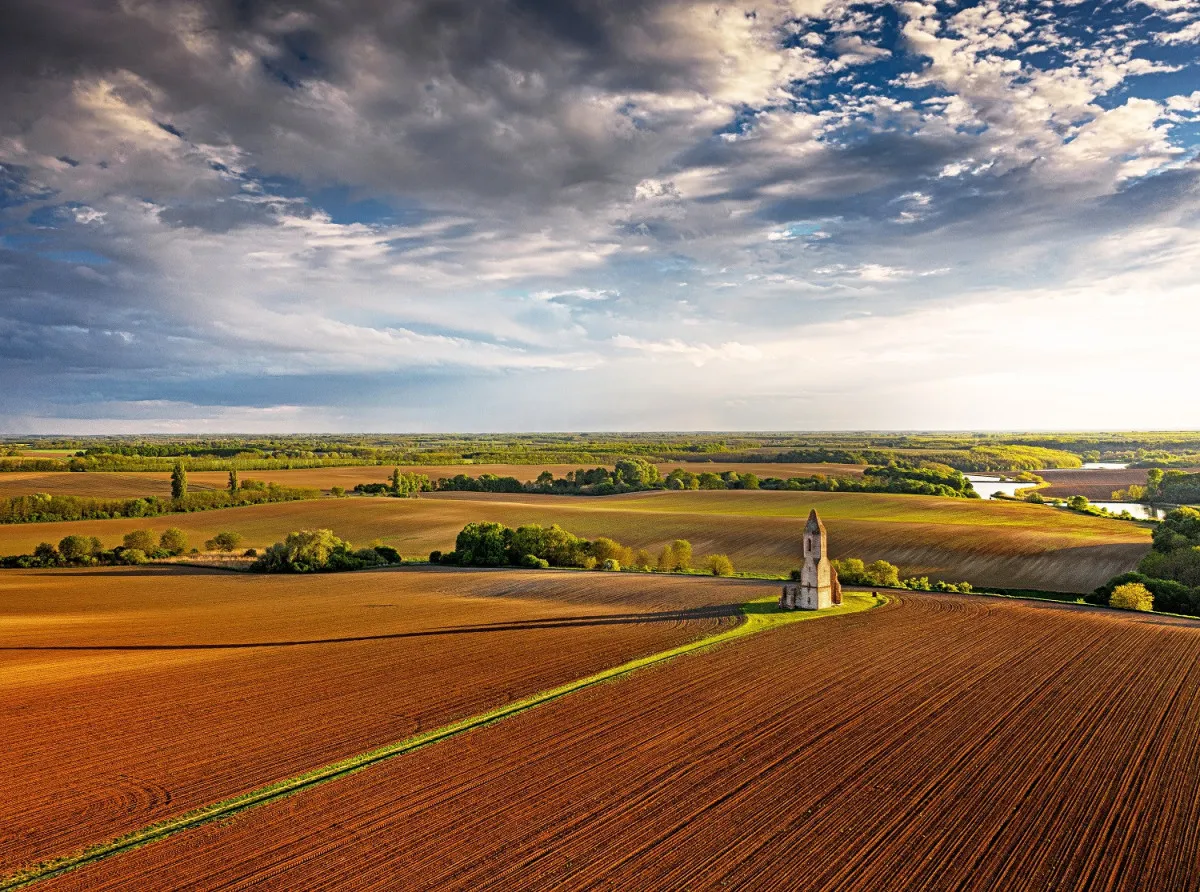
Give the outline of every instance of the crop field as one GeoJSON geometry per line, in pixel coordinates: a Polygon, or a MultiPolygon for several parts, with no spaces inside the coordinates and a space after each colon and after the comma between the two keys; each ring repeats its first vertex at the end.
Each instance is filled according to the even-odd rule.
{"type": "Polygon", "coordinates": [[[6,571],[0,578],[0,734],[5,750],[0,773],[0,877],[34,861],[115,836],[196,806],[334,761],[623,662],[686,642],[732,624],[736,605],[774,589],[747,582],[592,573],[411,569],[331,575],[276,577],[160,568],[77,571],[6,571]]]}
{"type": "MultiPolygon", "coordinates": [[[[38,492],[75,496],[132,498],[149,495],[170,496],[170,474],[166,472],[0,472],[0,497],[26,495],[38,492]]],[[[242,471],[240,476],[297,488],[317,488],[327,493],[335,485],[350,491],[358,483],[387,482],[394,467],[373,465],[285,470],[242,471]]],[[[670,462],[657,464],[664,475],[678,466],[695,473],[732,471],[753,473],[761,477],[787,477],[821,474],[828,476],[861,477],[864,466],[828,464],[670,462]]],[[[532,481],[545,469],[559,477],[587,465],[456,464],[449,465],[401,466],[403,472],[427,475],[431,480],[463,474],[478,476],[485,474],[515,477],[523,481],[532,481]]],[[[226,471],[195,471],[188,474],[189,487],[198,490],[224,489],[229,482],[226,471]]]]}
{"type": "Polygon", "coordinates": [[[656,550],[676,537],[690,539],[697,554],[726,552],[740,571],[784,574],[797,565],[802,527],[810,510],[817,507],[830,530],[832,556],[891,560],[907,575],[928,575],[980,585],[1084,592],[1133,567],[1149,548],[1149,529],[1131,523],[1092,517],[1035,505],[888,494],[725,491],[639,493],[604,498],[588,497],[446,493],[415,499],[364,498],[286,503],[150,518],[0,526],[0,554],[30,552],[41,541],[56,542],[69,532],[98,537],[111,548],[131,529],[181,527],[196,546],[225,528],[243,534],[246,546],[263,547],[300,528],[325,527],[359,545],[378,539],[409,556],[426,556],[432,549],[451,550],[457,532],[470,521],[557,523],[584,537],[610,536],[629,546],[656,550]]]}
{"type": "Polygon", "coordinates": [[[785,627],[670,662],[283,800],[48,880],[44,889],[424,889],[461,888],[875,890],[1200,889],[1200,774],[1200,736],[1200,623],[970,596],[910,595],[876,611],[785,627]]]}
{"type": "MultiPolygon", "coordinates": [[[[1037,490],[1042,496],[1065,498],[1075,495],[1082,495],[1094,501],[1109,500],[1113,491],[1127,488],[1131,485],[1146,485],[1146,469],[1121,469],[1113,470],[1091,469],[1087,470],[1069,469],[1037,472],[1051,485],[1037,490]]],[[[1194,472],[1198,469],[1192,469],[1188,472],[1194,472]]]]}

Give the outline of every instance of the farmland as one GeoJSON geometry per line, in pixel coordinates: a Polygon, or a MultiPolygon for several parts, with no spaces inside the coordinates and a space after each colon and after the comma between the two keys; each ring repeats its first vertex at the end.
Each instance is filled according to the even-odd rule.
{"type": "Polygon", "coordinates": [[[302,577],[271,577],[155,568],[7,573],[0,580],[0,729],[8,756],[0,767],[0,875],[28,862],[115,835],[223,796],[285,777],[622,662],[693,639],[732,622],[731,606],[748,599],[746,583],[596,574],[413,570],[302,577]]]}
{"type": "Polygon", "coordinates": [[[1004,587],[1083,592],[1132,567],[1149,548],[1149,530],[1133,524],[1080,515],[1039,506],[906,495],[802,492],[705,491],[640,493],[605,498],[447,493],[416,499],[368,498],[298,502],[133,520],[124,519],[58,524],[20,524],[0,527],[0,554],[29,552],[41,541],[56,542],[68,532],[97,537],[111,547],[130,529],[181,527],[196,545],[225,528],[243,534],[247,546],[261,547],[283,538],[291,530],[324,526],[357,544],[379,539],[408,556],[424,556],[434,549],[448,550],[465,522],[488,520],[515,526],[526,522],[557,523],[584,537],[609,536],[629,546],[655,549],[677,537],[689,538],[698,553],[727,553],[740,571],[784,574],[796,565],[801,528],[810,509],[817,508],[831,529],[832,556],[890,560],[905,572],[1004,587]]]}
{"type": "Polygon", "coordinates": [[[1044,496],[1065,498],[1074,495],[1082,495],[1094,501],[1101,501],[1110,499],[1112,491],[1126,489],[1131,485],[1146,485],[1146,469],[1080,470],[1075,468],[1065,470],[1049,470],[1039,473],[1050,485],[1037,491],[1044,496]]]}
{"type": "MultiPolygon", "coordinates": [[[[0,498],[40,492],[91,497],[130,498],[151,495],[170,496],[170,472],[10,472],[0,474],[0,498]]],[[[358,483],[385,482],[391,474],[392,466],[343,466],[282,470],[246,471],[241,476],[296,488],[316,488],[328,493],[334,485],[350,490],[358,483]]],[[[658,462],[657,466],[664,475],[678,466],[695,473],[732,471],[753,473],[761,477],[788,477],[821,474],[828,476],[861,477],[864,465],[774,463],[658,462]]],[[[513,464],[408,465],[401,469],[406,473],[424,474],[432,480],[463,474],[478,476],[485,474],[515,477],[523,482],[532,481],[546,469],[559,478],[586,465],[574,464],[520,465],[513,464]]],[[[223,489],[229,483],[226,471],[195,471],[189,473],[189,487],[200,490],[223,489]]]]}
{"type": "Polygon", "coordinates": [[[46,889],[196,888],[460,888],[1045,889],[1197,889],[1200,738],[1183,731],[1200,721],[1200,625],[1170,619],[965,597],[911,594],[878,611],[781,628],[583,692],[306,793],[93,865],[44,884],[46,889]]]}

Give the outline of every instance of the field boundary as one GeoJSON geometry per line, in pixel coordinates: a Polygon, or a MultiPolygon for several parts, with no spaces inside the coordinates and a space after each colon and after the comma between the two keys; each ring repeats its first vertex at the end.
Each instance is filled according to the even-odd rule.
{"type": "Polygon", "coordinates": [[[820,619],[864,611],[889,602],[887,595],[876,597],[849,593],[845,604],[818,612],[781,612],[774,608],[774,598],[760,599],[741,605],[742,621],[734,627],[661,652],[638,658],[520,699],[513,702],[288,778],[212,803],[63,857],[51,859],[0,879],[0,892],[19,889],[177,834],[299,793],[305,790],[358,773],[374,765],[503,720],[593,686],[619,679],[642,669],[688,654],[795,622],[820,619]]]}

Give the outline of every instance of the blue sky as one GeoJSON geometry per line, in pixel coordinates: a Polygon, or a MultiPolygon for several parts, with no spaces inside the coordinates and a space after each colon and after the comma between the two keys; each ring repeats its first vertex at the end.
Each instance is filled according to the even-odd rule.
{"type": "Polygon", "coordinates": [[[750,3],[590,2],[95,2],[18,0],[0,37],[0,415],[0,432],[399,430],[1055,428],[1200,428],[1200,367],[1186,359],[1200,341],[1200,0],[860,4],[803,0],[750,3]]]}

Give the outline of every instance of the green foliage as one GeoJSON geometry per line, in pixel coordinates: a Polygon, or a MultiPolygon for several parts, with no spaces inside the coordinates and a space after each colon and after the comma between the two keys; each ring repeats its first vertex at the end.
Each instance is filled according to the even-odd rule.
{"type": "Polygon", "coordinates": [[[159,542],[159,550],[163,551],[172,556],[182,554],[186,552],[188,548],[188,541],[185,533],[181,530],[177,528],[169,528],[162,533],[159,542]]]}
{"type": "Polygon", "coordinates": [[[434,550],[430,552],[429,559],[429,563],[440,563],[443,556],[441,550],[434,550]]]}
{"type": "Polygon", "coordinates": [[[619,561],[610,558],[603,561],[600,565],[600,569],[606,571],[621,571],[621,565],[619,561]]]}
{"type": "Polygon", "coordinates": [[[317,498],[318,490],[290,488],[243,479],[240,489],[235,494],[226,490],[193,492],[178,500],[161,499],[154,496],[128,500],[91,498],[66,495],[37,494],[0,499],[0,523],[62,522],[92,519],[157,517],[168,514],[219,509],[249,505],[317,498]]]}
{"type": "Polygon", "coordinates": [[[692,560],[692,546],[687,540],[677,539],[665,547],[660,553],[657,563],[657,569],[662,572],[670,572],[685,571],[690,569],[692,560]]]}
{"type": "Polygon", "coordinates": [[[467,524],[457,536],[455,550],[459,555],[462,564],[473,566],[499,566],[509,563],[509,548],[512,541],[513,531],[501,524],[492,522],[476,522],[467,524]]]}
{"type": "Polygon", "coordinates": [[[547,569],[550,565],[548,561],[533,554],[524,554],[517,565],[522,567],[536,569],[547,569]]]}
{"type": "Polygon", "coordinates": [[[734,572],[734,568],[731,560],[725,554],[713,554],[708,556],[706,563],[708,571],[714,576],[718,576],[723,577],[732,576],[734,572]]]}
{"type": "Polygon", "coordinates": [[[886,561],[878,560],[867,565],[858,557],[839,560],[835,558],[832,562],[841,583],[851,585],[874,586],[897,588],[901,586],[898,567],[886,561]]]}
{"type": "Polygon", "coordinates": [[[126,549],[121,553],[121,558],[124,563],[131,565],[140,565],[148,563],[149,559],[147,553],[140,549],[126,549]]]}
{"type": "Polygon", "coordinates": [[[327,529],[310,529],[289,533],[284,542],[273,544],[251,566],[252,571],[271,573],[335,572],[365,569],[401,563],[400,554],[394,549],[382,545],[354,550],[351,544],[340,539],[327,529]]]}
{"type": "Polygon", "coordinates": [[[1129,572],[1116,577],[1083,598],[1086,603],[1102,606],[1108,605],[1113,593],[1118,586],[1129,583],[1139,583],[1150,591],[1154,598],[1155,609],[1162,612],[1190,615],[1200,615],[1200,589],[1195,589],[1174,580],[1152,578],[1139,572],[1129,572]]]}
{"type": "Polygon", "coordinates": [[[176,500],[183,500],[187,495],[187,477],[186,470],[181,462],[176,462],[172,471],[171,478],[171,484],[172,498],[176,500]]]}
{"type": "Polygon", "coordinates": [[[61,540],[58,545],[58,552],[64,562],[75,564],[81,563],[93,556],[93,546],[91,538],[79,535],[68,535],[61,540]]]}
{"type": "Polygon", "coordinates": [[[208,551],[215,551],[231,553],[239,547],[242,541],[242,536],[238,533],[231,531],[221,531],[212,538],[205,542],[205,549],[208,551]]]}
{"type": "Polygon", "coordinates": [[[346,491],[344,487],[334,485],[330,488],[331,495],[335,498],[341,498],[345,496],[346,491]]]}
{"type": "Polygon", "coordinates": [[[126,550],[136,549],[148,554],[156,550],[158,545],[158,539],[152,530],[145,529],[132,531],[123,537],[123,545],[126,550]]]}
{"type": "Polygon", "coordinates": [[[228,489],[231,493],[235,493],[239,488],[238,470],[236,468],[229,471],[228,484],[228,489]]]}

